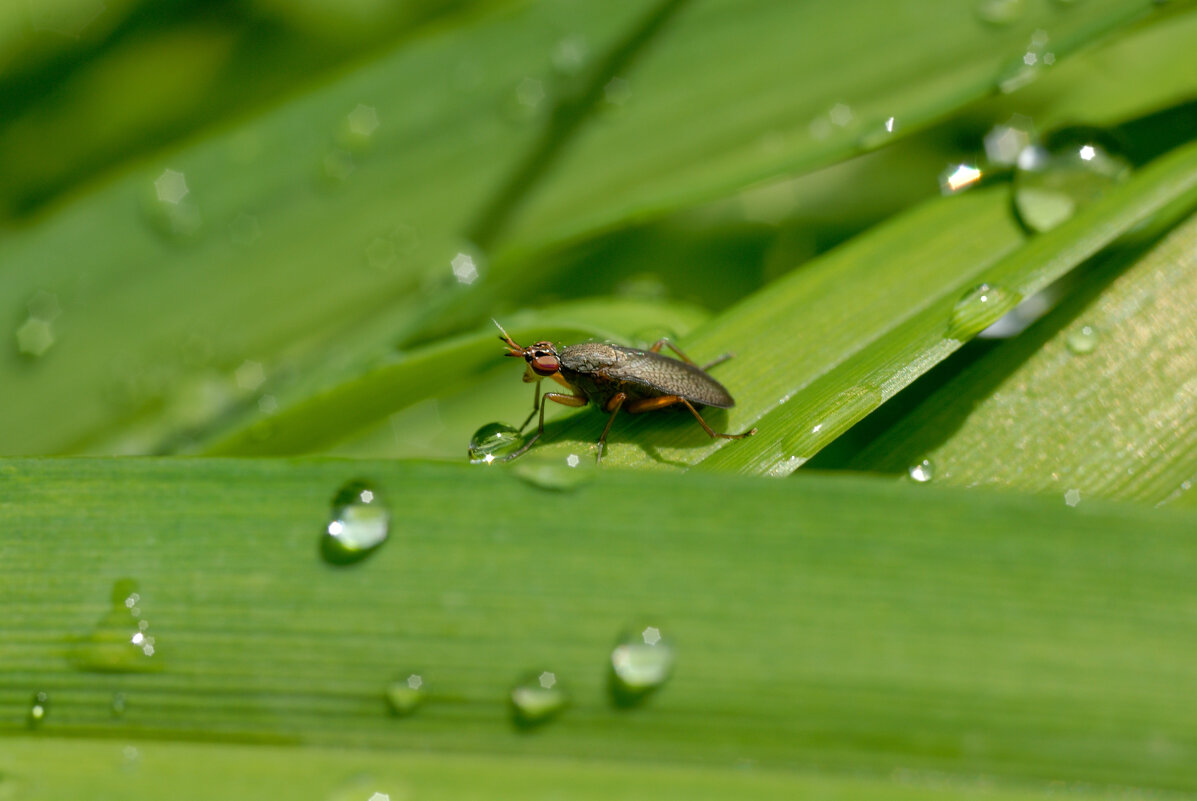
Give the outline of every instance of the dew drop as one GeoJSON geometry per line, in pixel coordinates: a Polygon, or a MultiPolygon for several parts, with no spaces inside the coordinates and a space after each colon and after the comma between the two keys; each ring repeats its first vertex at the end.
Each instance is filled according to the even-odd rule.
{"type": "Polygon", "coordinates": [[[510,471],[523,481],[540,489],[561,492],[575,490],[591,481],[597,473],[596,461],[592,455],[573,453],[566,455],[546,453],[535,451],[511,463],[510,471]]]}
{"type": "Polygon", "coordinates": [[[663,686],[672,672],[675,655],[672,644],[662,636],[661,630],[654,626],[637,626],[623,636],[611,652],[610,660],[609,688],[612,701],[619,706],[630,706],[638,704],[653,692],[663,686]]]}
{"type": "Polygon", "coordinates": [[[1013,185],[1015,209],[1022,223],[1032,232],[1043,232],[1053,229],[1072,217],[1079,209],[1097,200],[1110,187],[1126,179],[1131,171],[1130,162],[1121,155],[1113,138],[1099,129],[1085,128],[1069,128],[1056,132],[1041,145],[1032,145],[1023,150],[1018,159],[1013,185]]]}
{"type": "Polygon", "coordinates": [[[924,459],[918,463],[913,465],[908,468],[908,473],[911,479],[920,483],[925,483],[931,481],[934,476],[934,464],[928,459],[924,459]]]}
{"type": "Polygon", "coordinates": [[[1069,333],[1066,339],[1066,344],[1070,352],[1078,355],[1082,355],[1090,353],[1095,349],[1098,343],[1098,335],[1096,329],[1089,325],[1084,325],[1079,328],[1069,333]]]}
{"type": "Polygon", "coordinates": [[[983,171],[976,165],[963,163],[948,166],[939,176],[939,182],[942,194],[949,195],[958,193],[978,183],[983,176],[983,171]]]}
{"type": "Polygon", "coordinates": [[[345,484],[334,496],[329,521],[321,538],[321,554],[328,563],[341,565],[354,563],[367,557],[384,543],[389,533],[390,512],[375,489],[365,481],[355,479],[345,484]]]}
{"type": "Polygon", "coordinates": [[[159,670],[163,667],[159,653],[158,637],[151,630],[142,598],[136,580],[125,578],[115,582],[112,588],[109,611],[105,613],[87,635],[77,640],[71,652],[72,662],[81,670],[106,673],[146,672],[159,670]]]}
{"type": "Polygon", "coordinates": [[[27,715],[27,719],[28,725],[32,728],[36,728],[42,725],[48,715],[49,709],[49,697],[47,692],[43,691],[38,691],[33,696],[31,700],[27,715]]]}
{"type": "Polygon", "coordinates": [[[407,716],[413,713],[424,700],[426,695],[426,683],[422,676],[416,673],[412,673],[393,682],[386,689],[386,699],[391,712],[397,716],[407,716]]]}
{"type": "Polygon", "coordinates": [[[468,456],[471,464],[489,465],[502,461],[503,457],[517,450],[523,441],[517,428],[503,423],[493,422],[484,425],[477,430],[471,438],[468,449],[468,456]]]}
{"type": "Polygon", "coordinates": [[[529,674],[511,689],[510,698],[513,720],[518,727],[525,728],[535,727],[547,722],[559,714],[567,706],[568,698],[555,673],[548,671],[529,674]]]}
{"type": "Polygon", "coordinates": [[[992,324],[1017,305],[1022,298],[1019,294],[996,285],[982,283],[962,295],[953,308],[951,315],[947,336],[958,341],[966,341],[992,324]]]}
{"type": "Polygon", "coordinates": [[[174,241],[195,240],[203,231],[203,217],[197,204],[185,173],[167,167],[153,179],[142,203],[147,219],[160,234],[174,241]]]}
{"type": "Polygon", "coordinates": [[[16,346],[19,353],[31,359],[39,358],[47,353],[56,342],[52,321],[30,316],[17,329],[15,333],[16,346]]]}
{"type": "Polygon", "coordinates": [[[987,24],[997,27],[1006,27],[1020,20],[1026,12],[1026,0],[979,0],[976,6],[976,13],[980,20],[987,24]]]}

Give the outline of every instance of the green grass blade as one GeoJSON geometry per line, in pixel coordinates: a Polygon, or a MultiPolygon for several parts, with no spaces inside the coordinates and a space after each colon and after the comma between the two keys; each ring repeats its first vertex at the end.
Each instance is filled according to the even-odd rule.
{"type": "Polygon", "coordinates": [[[1181,495],[1197,474],[1197,351],[1192,347],[1197,338],[1197,218],[1191,218],[1150,251],[1115,254],[1096,270],[1088,287],[1021,337],[1001,344],[939,390],[850,463],[856,469],[904,472],[908,466],[929,458],[937,480],[954,485],[991,485],[1065,496],[1072,503],[1095,496],[1126,498],[1158,503],[1181,495]]]}
{"type": "Polygon", "coordinates": [[[1195,791],[1197,723],[1180,699],[1197,693],[1193,670],[1197,625],[1189,587],[1197,563],[1192,514],[1092,502],[1075,509],[1041,498],[959,492],[874,479],[810,476],[791,482],[762,482],[740,477],[595,471],[572,490],[550,491],[506,471],[397,462],[208,460],[14,460],[1,465],[0,601],[6,611],[0,658],[0,730],[24,732],[33,693],[47,692],[49,708],[36,734],[51,744],[61,737],[225,740],[519,758],[605,760],[630,765],[725,766],[746,758],[763,769],[817,768],[825,772],[890,776],[896,769],[1036,783],[1058,780],[1195,791]],[[322,563],[317,548],[335,489],[353,477],[371,480],[393,512],[391,540],[365,562],[342,568],[322,563]],[[612,709],[604,690],[606,659],[621,629],[652,620],[677,646],[674,678],[639,710],[612,709]],[[112,613],[114,588],[121,621],[129,592],[158,649],[148,663],[97,673],[81,651],[112,613]],[[554,670],[573,701],[560,718],[531,733],[512,727],[506,700],[511,683],[528,670],[554,670]],[[419,672],[429,685],[427,702],[406,720],[388,716],[382,694],[389,681],[419,672]],[[112,714],[113,693],[123,694],[123,714],[112,714]]]}
{"type": "MultiPolygon", "coordinates": [[[[1059,228],[1028,239],[1014,221],[1009,208],[1008,184],[932,201],[861,236],[795,272],[713,320],[684,343],[699,362],[729,349],[739,356],[716,371],[738,400],[735,410],[715,416],[717,430],[740,431],[756,425],[761,433],[742,441],[709,440],[686,414],[663,418],[661,413],[620,420],[609,449],[613,463],[641,467],[694,466],[776,475],[787,474],[1006,311],[1014,301],[1038,291],[1153,215],[1174,220],[1197,202],[1197,145],[1190,145],[1158,159],[1059,228]],[[1010,303],[991,303],[962,335],[953,336],[953,312],[959,300],[983,281],[1005,290],[1010,303]]],[[[554,427],[546,451],[561,456],[597,439],[603,423],[597,415],[578,416],[554,427]]]]}
{"type": "MultiPolygon", "coordinates": [[[[0,241],[0,294],[15,300],[0,311],[0,330],[17,331],[27,317],[26,302],[42,291],[56,295],[60,311],[51,348],[32,360],[10,350],[0,357],[0,381],[13,389],[0,424],[0,442],[6,453],[80,452],[95,448],[122,426],[134,431],[157,418],[183,431],[217,422],[249,392],[233,375],[245,363],[262,365],[269,392],[309,393],[354,373],[386,351],[397,332],[415,330],[433,301],[451,303],[456,290],[447,267],[484,208],[543,137],[548,105],[574,85],[551,67],[553,51],[575,25],[586,30],[587,47],[595,54],[613,52],[635,37],[645,14],[641,2],[589,3],[564,12],[552,2],[481,16],[423,37],[237,127],[170,153],[54,208],[0,241]],[[181,207],[157,200],[155,180],[182,172],[189,191],[181,207]],[[531,76],[552,96],[531,111],[516,99],[516,88],[531,76]],[[355,134],[350,116],[360,105],[378,112],[378,130],[355,134]]],[[[543,250],[564,238],[627,222],[643,212],[698,202],[784,169],[810,168],[853,152],[863,131],[858,125],[834,126],[826,139],[809,134],[810,116],[846,103],[862,126],[877,112],[909,120],[911,129],[986,93],[1036,28],[1051,25],[1063,53],[1149,12],[1147,0],[1091,0],[1081,12],[1041,0],[1013,25],[988,28],[966,6],[951,2],[883,7],[862,1],[832,8],[764,4],[748,10],[731,3],[688,7],[628,74],[634,94],[626,107],[584,130],[550,185],[530,175],[531,196],[506,240],[497,241],[493,273],[525,268],[511,254],[543,250]],[[716,71],[692,98],[697,68],[716,71]],[[893,19],[909,20],[909,35],[896,36],[893,19]],[[781,148],[759,145],[781,130],[781,148]],[[856,60],[828,70],[849,49],[856,60]],[[797,46],[787,32],[801,31],[805,45],[797,46]],[[760,58],[741,58],[746,42],[760,58]]]]}

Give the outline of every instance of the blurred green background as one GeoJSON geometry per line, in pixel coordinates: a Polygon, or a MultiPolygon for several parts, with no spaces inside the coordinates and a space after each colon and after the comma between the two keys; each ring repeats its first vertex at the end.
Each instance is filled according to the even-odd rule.
{"type": "Polygon", "coordinates": [[[0,420],[0,515],[9,627],[0,655],[0,798],[53,798],[92,785],[123,799],[121,774],[178,780],[208,760],[230,760],[225,799],[283,786],[289,798],[367,798],[390,780],[414,797],[633,795],[647,781],[663,796],[912,797],[1080,792],[1197,792],[1197,729],[1165,697],[1193,698],[1193,494],[1197,471],[1197,4],[1176,0],[846,0],[842,3],[612,0],[404,2],[400,0],[19,0],[0,7],[0,420]],[[488,424],[519,425],[530,409],[530,388],[496,339],[495,318],[520,342],[605,340],[643,347],[667,335],[700,362],[734,351],[715,372],[738,402],[707,417],[718,431],[760,430],[747,441],[709,440],[683,409],[617,419],[601,469],[591,466],[604,415],[554,406],[536,449],[510,465],[496,459],[520,444],[478,441],[488,424]],[[601,671],[579,680],[572,708],[528,738],[506,720],[502,686],[533,664],[591,664],[581,642],[658,614],[674,621],[680,674],[641,710],[614,712],[601,695],[601,671]],[[131,575],[177,649],[152,670],[72,657],[131,575]],[[367,478],[386,500],[392,541],[359,565],[332,567],[316,558],[320,519],[349,478],[367,478]],[[395,662],[435,669],[438,658],[450,677],[400,729],[376,706],[395,662]],[[778,638],[776,653],[733,632],[744,618],[699,613],[716,587],[778,638]],[[391,616],[474,574],[492,589],[474,604],[444,599],[396,628],[391,616]],[[260,647],[313,649],[323,655],[275,669],[260,647]],[[94,705],[114,692],[156,700],[117,716],[94,705]],[[414,546],[425,562],[398,587],[387,581],[414,546]],[[663,565],[648,572],[630,557],[648,540],[663,565]],[[719,683],[729,650],[749,681],[719,683]],[[436,548],[402,540],[414,531],[439,532],[436,548]],[[59,698],[33,723],[29,698],[59,698]],[[590,781],[599,765],[616,777],[604,792],[590,781]],[[1123,599],[1136,609],[1139,627],[1120,625],[1123,599]],[[990,587],[983,604],[954,575],[990,587]],[[104,750],[125,739],[142,760],[104,750]],[[284,769],[297,758],[310,764],[311,778],[284,769]]]}

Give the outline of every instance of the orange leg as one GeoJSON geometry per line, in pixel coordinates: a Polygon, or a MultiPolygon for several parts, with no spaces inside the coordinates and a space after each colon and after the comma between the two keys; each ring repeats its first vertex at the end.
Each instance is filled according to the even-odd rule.
{"type": "MultiPolygon", "coordinates": [[[[537,375],[529,368],[523,376],[523,382],[528,383],[535,382],[536,384],[533,409],[518,430],[520,434],[540,409],[540,384],[542,377],[537,375]]],[[[558,372],[549,377],[556,381],[564,387],[568,389],[573,389],[558,372]]]]}
{"type": "MultiPolygon", "coordinates": [[[[545,405],[543,401],[551,400],[564,405],[576,407],[582,407],[587,405],[589,401],[586,397],[579,395],[556,393],[545,393],[538,398],[539,412],[539,423],[537,432],[519,449],[505,457],[504,461],[510,461],[524,454],[543,434],[545,405]]],[[[536,389],[539,396],[539,381],[536,389]]]]}
{"type": "MultiPolygon", "coordinates": [[[[649,348],[650,352],[659,353],[662,347],[666,345],[686,363],[697,366],[696,363],[666,338],[662,338],[655,343],[649,348]]],[[[705,371],[732,358],[735,355],[729,352],[702,366],[699,368],[705,371]]]]}
{"type": "Polygon", "coordinates": [[[619,392],[612,396],[603,409],[610,412],[610,416],[598,442],[598,451],[596,455],[596,464],[601,463],[602,454],[607,436],[615,418],[627,397],[625,393],[619,392]]]}
{"type": "Polygon", "coordinates": [[[714,432],[691,403],[686,399],[676,395],[661,396],[641,399],[632,402],[626,406],[629,413],[639,413],[667,407],[679,403],[684,404],[691,412],[708,435],[713,438],[741,439],[757,433],[757,428],[738,434],[714,432]]]}

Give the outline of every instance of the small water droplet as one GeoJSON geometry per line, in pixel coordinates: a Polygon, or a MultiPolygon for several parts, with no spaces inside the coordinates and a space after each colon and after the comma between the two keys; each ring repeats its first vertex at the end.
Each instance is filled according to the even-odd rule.
{"type": "Polygon", "coordinates": [[[374,135],[380,126],[379,116],[376,107],[359,103],[355,108],[346,115],[342,132],[339,138],[342,144],[349,149],[359,151],[367,149],[372,142],[374,135]]]}
{"type": "Polygon", "coordinates": [[[28,725],[32,728],[38,728],[45,720],[49,711],[49,696],[47,692],[43,691],[38,691],[33,696],[31,700],[27,716],[28,725]]]}
{"type": "Polygon", "coordinates": [[[897,119],[890,115],[879,122],[866,126],[860,135],[858,141],[859,146],[865,150],[872,150],[889,143],[898,127],[897,119]]]}
{"type": "Polygon", "coordinates": [[[966,341],[994,323],[1019,303],[1021,297],[1018,293],[1007,290],[999,286],[982,283],[962,295],[952,310],[947,336],[958,341],[966,341]]]}
{"type": "Polygon", "coordinates": [[[390,515],[389,510],[373,487],[365,481],[354,480],[346,483],[334,496],[329,521],[321,538],[321,553],[328,563],[343,565],[360,561],[372,553],[384,543],[389,533],[390,515]]]}
{"type": "Polygon", "coordinates": [[[1066,344],[1070,352],[1078,355],[1082,355],[1090,353],[1095,349],[1098,343],[1098,335],[1096,329],[1089,325],[1084,325],[1079,328],[1069,333],[1066,339],[1066,344]]]}
{"type": "Polygon", "coordinates": [[[39,358],[47,353],[56,342],[53,325],[50,321],[30,316],[22,325],[18,327],[15,333],[16,346],[19,353],[33,359],[39,358]]]}
{"type": "Polygon", "coordinates": [[[672,672],[675,656],[673,647],[656,626],[636,626],[623,636],[611,652],[610,660],[609,688],[612,701],[618,706],[629,706],[636,705],[665,684],[672,672]]]}
{"type": "Polygon", "coordinates": [[[110,703],[110,711],[113,717],[123,717],[127,709],[127,704],[125,695],[121,692],[117,692],[112,695],[110,703]]]}
{"type": "Polygon", "coordinates": [[[1070,507],[1075,507],[1081,502],[1081,494],[1079,489],[1072,488],[1067,491],[1064,496],[1066,504],[1070,507]]]}
{"type": "Polygon", "coordinates": [[[186,177],[183,172],[167,168],[153,179],[142,205],[148,219],[155,229],[171,240],[183,241],[197,239],[203,228],[203,218],[186,177]]]}
{"type": "Polygon", "coordinates": [[[1041,145],[1033,145],[1025,149],[1018,159],[1014,180],[1014,198],[1015,208],[1022,223],[1033,232],[1043,232],[1053,229],[1072,217],[1077,210],[1095,201],[1110,187],[1126,179],[1131,171],[1130,163],[1121,155],[1115,141],[1106,132],[1090,128],[1069,128],[1054,133],[1041,145]]]}
{"type": "Polygon", "coordinates": [[[483,464],[488,465],[502,461],[502,457],[517,450],[522,443],[522,438],[517,429],[504,423],[493,422],[484,425],[475,432],[470,441],[468,449],[468,456],[471,464],[483,464]]]}
{"type": "Polygon", "coordinates": [[[964,163],[951,165],[942,172],[939,177],[939,182],[942,194],[947,195],[955,194],[968,188],[979,182],[983,176],[983,171],[975,165],[964,163]]]}
{"type": "Polygon", "coordinates": [[[576,75],[585,64],[589,56],[589,51],[584,38],[579,35],[570,35],[558,41],[553,50],[551,61],[554,69],[565,75],[576,75]]]}
{"type": "Polygon", "coordinates": [[[976,6],[977,15],[983,22],[998,27],[1004,27],[1015,23],[1025,15],[1026,9],[1026,0],[979,0],[976,6]]]}
{"type": "Polygon", "coordinates": [[[89,634],[77,640],[71,652],[72,661],[80,669],[93,672],[120,673],[156,671],[162,669],[158,640],[145,616],[144,605],[135,580],[126,578],[115,582],[111,593],[110,608],[100,619],[89,634]]]}
{"type": "Polygon", "coordinates": [[[925,483],[931,481],[934,476],[934,464],[928,459],[923,459],[922,461],[909,467],[908,472],[910,477],[915,481],[921,483],[925,483]]]}
{"type": "Polygon", "coordinates": [[[1035,139],[1035,131],[1033,121],[1028,117],[1015,113],[1007,122],[996,125],[984,136],[983,141],[986,156],[991,163],[1008,167],[1016,164],[1020,155],[1035,139]]]}
{"type": "Polygon", "coordinates": [[[591,456],[584,458],[575,452],[565,456],[557,455],[534,451],[511,463],[510,471],[524,482],[541,489],[561,492],[574,490],[590,482],[598,472],[595,459],[591,456]]]}
{"type": "Polygon", "coordinates": [[[529,674],[514,686],[510,692],[513,719],[517,726],[524,728],[531,728],[547,722],[560,713],[567,706],[568,698],[555,673],[547,671],[529,674]]]}
{"type": "Polygon", "coordinates": [[[412,714],[423,701],[426,695],[426,683],[421,674],[412,673],[388,685],[386,692],[386,700],[393,714],[400,716],[406,716],[412,714]]]}

